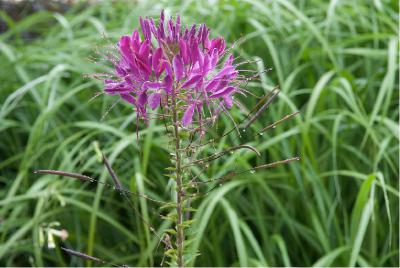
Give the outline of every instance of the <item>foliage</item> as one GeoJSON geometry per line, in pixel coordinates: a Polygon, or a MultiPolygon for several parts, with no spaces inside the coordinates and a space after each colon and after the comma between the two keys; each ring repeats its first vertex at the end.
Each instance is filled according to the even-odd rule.
{"type": "MultiPolygon", "coordinates": [[[[122,103],[109,110],[115,100],[101,96],[87,102],[103,85],[98,81],[86,78],[82,74],[103,71],[101,65],[90,61],[94,45],[109,42],[100,38],[103,31],[112,42],[135,27],[139,16],[154,16],[163,8],[171,14],[180,13],[187,22],[204,22],[228,40],[244,39],[235,53],[246,59],[259,61],[246,67],[261,71],[271,66],[273,70],[263,75],[261,81],[249,83],[248,89],[259,96],[280,84],[282,92],[274,103],[241,139],[245,140],[262,128],[297,110],[301,111],[300,115],[256,137],[256,141],[262,156],[258,158],[248,151],[238,151],[213,163],[207,174],[195,169],[202,180],[220,177],[228,170],[243,170],[255,165],[300,155],[300,162],[251,174],[244,174],[224,184],[195,204],[199,209],[194,213],[192,250],[201,252],[191,263],[198,266],[330,266],[398,266],[398,197],[398,140],[398,44],[397,37],[398,11],[395,3],[383,1],[263,1],[259,0],[221,1],[176,1],[127,3],[127,1],[107,2],[82,9],[75,7],[63,15],[42,11],[14,23],[0,11],[0,16],[9,23],[9,30],[0,36],[0,184],[0,264],[4,266],[80,266],[86,263],[61,251],[40,246],[42,228],[56,222],[70,234],[64,242],[56,239],[56,243],[118,264],[141,265],[159,265],[163,250],[157,249],[158,241],[117,192],[108,189],[102,184],[86,184],[49,175],[33,175],[33,170],[43,168],[80,172],[97,178],[103,182],[111,182],[98,154],[98,148],[105,152],[123,184],[130,190],[161,200],[169,199],[172,185],[163,177],[163,170],[169,164],[169,153],[162,125],[154,124],[140,131],[141,146],[136,142],[135,121],[132,108],[122,103]]],[[[134,206],[151,222],[161,230],[169,229],[168,224],[159,225],[159,205],[142,198],[132,198],[134,206]]],[[[215,148],[224,148],[225,144],[239,144],[239,138],[233,133],[214,144],[215,148]]],[[[231,121],[224,117],[215,136],[232,127],[231,121]]],[[[232,116],[238,120],[244,115],[237,110],[232,116]]],[[[219,185],[212,183],[205,186],[205,191],[219,185]]],[[[249,99],[246,104],[250,107],[255,104],[249,99]]]]}

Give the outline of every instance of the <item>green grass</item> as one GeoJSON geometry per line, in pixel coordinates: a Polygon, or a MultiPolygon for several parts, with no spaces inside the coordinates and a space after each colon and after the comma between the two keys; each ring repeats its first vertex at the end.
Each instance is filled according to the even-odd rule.
{"type": "MultiPolygon", "coordinates": [[[[82,260],[39,246],[39,226],[57,221],[70,235],[64,243],[57,239],[57,244],[88,253],[116,263],[126,263],[130,265],[160,265],[162,247],[155,251],[158,241],[117,193],[95,184],[87,185],[69,179],[31,173],[36,169],[56,169],[83,173],[111,182],[98,156],[98,146],[106,154],[125,186],[160,200],[169,200],[172,184],[162,175],[170,160],[162,125],[141,126],[139,147],[136,141],[134,113],[128,105],[119,103],[105,118],[101,119],[115,99],[106,95],[88,101],[102,86],[100,81],[85,78],[81,75],[105,70],[101,63],[94,63],[88,60],[96,46],[103,44],[100,33],[105,32],[113,42],[136,27],[139,16],[156,16],[163,7],[170,14],[181,13],[186,23],[205,22],[213,29],[214,35],[221,34],[231,42],[242,36],[242,43],[234,52],[244,58],[261,60],[249,67],[261,70],[272,67],[260,80],[249,84],[249,89],[259,95],[280,84],[282,91],[278,99],[252,127],[252,133],[292,112],[301,111],[301,115],[254,139],[252,143],[263,155],[258,159],[249,151],[239,151],[215,162],[201,178],[205,179],[220,176],[230,169],[245,169],[251,166],[299,155],[302,161],[273,169],[240,176],[218,188],[195,204],[198,209],[194,216],[192,249],[202,254],[192,259],[192,265],[200,266],[399,266],[399,219],[398,208],[399,200],[398,51],[398,9],[395,1],[245,1],[169,1],[128,5],[124,2],[88,7],[81,11],[73,10],[63,15],[46,12],[37,13],[15,22],[8,20],[10,29],[0,37],[0,266],[79,266],[87,264],[82,260]],[[23,32],[31,32],[37,37],[28,41],[23,38],[23,32]]],[[[144,199],[133,199],[133,203],[159,230],[168,229],[170,224],[159,219],[159,205],[144,199]]],[[[228,144],[238,144],[240,139],[233,133],[214,146],[221,149],[228,144]]],[[[219,125],[220,131],[231,126],[230,120],[224,117],[219,125]]],[[[232,114],[237,119],[244,117],[237,108],[232,114]]],[[[249,108],[256,102],[249,98],[244,101],[249,108]]],[[[241,139],[251,141],[250,133],[241,139]]]]}

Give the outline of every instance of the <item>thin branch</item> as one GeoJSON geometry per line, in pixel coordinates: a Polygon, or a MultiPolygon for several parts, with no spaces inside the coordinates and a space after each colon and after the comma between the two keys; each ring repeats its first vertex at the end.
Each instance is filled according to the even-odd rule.
{"type": "Polygon", "coordinates": [[[102,157],[103,163],[106,167],[111,177],[112,178],[117,189],[122,189],[122,185],[114,171],[111,166],[108,160],[105,156],[103,152],[102,154],[102,157]]]}
{"type": "Polygon", "coordinates": [[[78,179],[83,181],[87,181],[91,182],[95,180],[94,179],[88,176],[76,173],[62,171],[54,170],[36,170],[32,173],[37,174],[49,174],[61,176],[69,177],[78,179]]]}
{"type": "Polygon", "coordinates": [[[91,260],[97,262],[105,264],[107,262],[99,258],[88,255],[84,253],[80,252],[70,249],[62,247],[60,247],[62,250],[71,255],[74,256],[87,260],[91,260]]]}
{"type": "MultiPolygon", "coordinates": [[[[122,194],[128,202],[128,203],[130,207],[139,217],[142,221],[156,237],[160,240],[161,240],[161,238],[158,234],[155,229],[144,217],[140,212],[134,205],[131,199],[124,193],[126,192],[121,192],[122,194]]],[[[102,154],[103,160],[103,162],[107,169],[115,184],[116,189],[121,189],[122,186],[116,174],[112,168],[104,154],[102,154]]]]}
{"type": "MultiPolygon", "coordinates": [[[[277,86],[261,99],[255,106],[245,117],[243,120],[241,120],[240,124],[244,122],[256,111],[257,111],[257,113],[242,129],[246,129],[250,124],[256,120],[263,110],[265,110],[276,96],[279,92],[279,87],[277,86]],[[261,106],[261,107],[258,111],[256,110],[261,106]]],[[[229,130],[216,139],[212,139],[209,141],[205,143],[193,146],[190,147],[192,148],[196,148],[204,146],[219,140],[228,135],[232,132],[236,130],[236,126],[235,126],[229,130]]]]}
{"type": "MultiPolygon", "coordinates": [[[[203,196],[214,190],[216,188],[222,186],[222,184],[234,177],[248,172],[254,172],[255,170],[267,168],[272,168],[282,164],[287,164],[294,161],[299,161],[301,157],[293,157],[291,158],[290,158],[274,162],[265,164],[248,169],[236,172],[237,171],[231,171],[229,172],[225,175],[219,178],[213,179],[206,181],[196,182],[199,184],[205,184],[213,182],[217,182],[218,184],[209,190],[199,196],[203,196]]],[[[196,198],[197,194],[196,194],[195,194],[191,196],[196,198]]]]}
{"type": "Polygon", "coordinates": [[[295,116],[299,114],[301,112],[297,111],[295,112],[290,114],[277,121],[272,124],[265,127],[260,130],[259,133],[262,133],[266,131],[271,128],[275,128],[278,125],[295,116]]]}
{"type": "Polygon", "coordinates": [[[301,158],[297,156],[295,157],[290,158],[283,160],[277,161],[272,163],[264,164],[259,166],[253,167],[255,168],[250,169],[237,173],[238,175],[246,172],[250,172],[258,169],[271,168],[275,167],[282,164],[286,164],[295,161],[299,161],[300,159],[301,158]]]}
{"type": "MultiPolygon", "coordinates": [[[[104,264],[108,264],[111,262],[107,262],[99,258],[88,255],[84,253],[80,252],[70,249],[62,247],[60,247],[61,249],[70,255],[78,257],[87,260],[91,260],[100,263],[104,264]]],[[[113,264],[112,267],[128,267],[127,265],[123,264],[124,265],[119,265],[113,264]]]]}
{"type": "Polygon", "coordinates": [[[184,168],[198,164],[203,164],[203,163],[212,161],[217,159],[225,155],[230,152],[240,149],[248,149],[256,153],[258,155],[256,156],[261,156],[260,152],[255,148],[253,146],[247,145],[241,145],[233,147],[227,149],[223,151],[209,156],[204,158],[193,161],[190,163],[182,167],[183,168],[184,168]]]}
{"type": "Polygon", "coordinates": [[[101,121],[103,121],[110,112],[116,105],[117,104],[119,103],[121,99],[117,99],[117,100],[113,102],[103,115],[100,120],[101,121]]]}
{"type": "Polygon", "coordinates": [[[147,199],[150,201],[157,203],[164,204],[164,205],[169,203],[167,202],[166,202],[158,200],[151,198],[146,195],[140,193],[134,192],[132,192],[123,188],[118,189],[112,185],[108,183],[102,182],[98,180],[88,176],[76,173],[62,171],[54,170],[37,170],[32,173],[39,174],[48,174],[62,176],[78,179],[85,182],[102,184],[106,186],[107,188],[111,189],[128,194],[133,195],[147,199]]]}
{"type": "Polygon", "coordinates": [[[275,88],[272,92],[271,90],[272,95],[261,107],[249,121],[242,127],[244,130],[248,128],[262,113],[262,112],[266,110],[279,93],[280,92],[278,88],[275,88]]]}

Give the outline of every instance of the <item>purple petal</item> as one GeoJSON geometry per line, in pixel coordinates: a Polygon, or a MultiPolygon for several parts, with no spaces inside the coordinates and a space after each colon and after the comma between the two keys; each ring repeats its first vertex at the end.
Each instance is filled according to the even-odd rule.
{"type": "Polygon", "coordinates": [[[223,68],[214,78],[214,79],[221,78],[229,73],[234,70],[235,70],[235,67],[233,66],[227,66],[223,68]]]}
{"type": "Polygon", "coordinates": [[[197,61],[198,57],[198,44],[196,40],[194,39],[191,40],[189,51],[190,57],[190,58],[193,64],[194,63],[197,61]]]}
{"type": "Polygon", "coordinates": [[[135,105],[136,105],[136,101],[134,97],[132,95],[128,94],[122,94],[120,95],[122,99],[123,99],[129,103],[135,105]]]}
{"type": "Polygon", "coordinates": [[[138,99],[138,106],[144,106],[147,102],[147,95],[144,91],[143,93],[139,94],[138,99]]]}
{"type": "Polygon", "coordinates": [[[145,39],[150,40],[151,36],[150,28],[149,24],[148,19],[143,19],[141,16],[139,19],[142,30],[143,36],[144,34],[145,39]]]}
{"type": "Polygon", "coordinates": [[[202,69],[203,73],[203,75],[206,75],[209,71],[211,68],[211,64],[210,57],[207,53],[204,57],[203,65],[202,69]]]}
{"type": "Polygon", "coordinates": [[[159,39],[159,37],[157,29],[154,22],[153,17],[152,19],[151,17],[149,22],[151,31],[156,39],[159,39]]]}
{"type": "Polygon", "coordinates": [[[185,42],[182,38],[181,40],[180,38],[179,43],[180,54],[183,60],[184,64],[188,64],[188,60],[187,47],[185,42]]]}
{"type": "Polygon", "coordinates": [[[155,110],[158,106],[160,103],[161,98],[161,94],[159,93],[154,93],[150,95],[149,95],[148,99],[149,105],[152,110],[155,110]]]}
{"type": "Polygon", "coordinates": [[[143,35],[145,36],[145,28],[144,21],[142,17],[139,17],[139,20],[143,35]]]}
{"type": "Polygon", "coordinates": [[[117,65],[115,66],[115,70],[117,75],[123,77],[127,75],[127,73],[123,67],[122,64],[117,65]]]}
{"type": "Polygon", "coordinates": [[[189,106],[188,107],[185,112],[183,116],[182,121],[183,126],[186,126],[191,124],[193,119],[193,116],[196,105],[194,104],[193,104],[189,106]]]}
{"type": "Polygon", "coordinates": [[[212,49],[217,48],[219,54],[222,54],[225,49],[225,41],[223,37],[219,37],[215,39],[214,39],[211,41],[210,50],[214,50],[212,49]]]}
{"type": "Polygon", "coordinates": [[[221,80],[221,81],[218,85],[218,87],[217,92],[219,89],[223,89],[228,86],[229,82],[228,80],[224,79],[225,80],[221,80]]]}
{"type": "Polygon", "coordinates": [[[130,61],[133,59],[131,47],[131,40],[129,36],[122,36],[119,41],[119,48],[121,53],[124,57],[130,61]]]}
{"type": "Polygon", "coordinates": [[[167,75],[168,76],[165,76],[163,83],[163,85],[167,93],[168,94],[172,92],[172,81],[171,77],[167,75]]]}
{"type": "Polygon", "coordinates": [[[201,70],[203,69],[204,61],[204,56],[200,49],[198,47],[197,49],[198,61],[199,65],[199,69],[201,70]]]}
{"type": "Polygon", "coordinates": [[[133,88],[129,87],[125,82],[116,82],[109,80],[105,80],[105,87],[104,89],[106,93],[111,95],[116,94],[127,94],[133,91],[133,88]]]}
{"type": "Polygon", "coordinates": [[[231,72],[225,76],[226,79],[231,80],[232,80],[237,77],[238,73],[238,71],[236,70],[232,72],[231,72]]]}
{"type": "Polygon", "coordinates": [[[192,77],[185,82],[182,86],[182,88],[190,87],[191,86],[197,82],[202,78],[202,75],[196,75],[192,77]]]}
{"type": "Polygon", "coordinates": [[[214,79],[210,81],[207,85],[205,89],[207,90],[205,91],[214,91],[215,88],[219,85],[220,81],[219,79],[214,79]]]}
{"type": "Polygon", "coordinates": [[[191,37],[195,35],[196,31],[196,25],[192,25],[192,26],[189,32],[189,37],[191,37]]]}
{"type": "Polygon", "coordinates": [[[163,60],[163,63],[162,63],[166,70],[168,76],[172,77],[173,75],[172,69],[170,65],[167,61],[163,60]]]}
{"type": "Polygon", "coordinates": [[[206,25],[202,24],[201,24],[198,30],[197,37],[198,40],[201,40],[202,35],[204,26],[206,25]]]}
{"type": "Polygon", "coordinates": [[[225,51],[226,46],[225,41],[223,37],[221,37],[221,44],[218,51],[220,55],[221,54],[225,51]]]}
{"type": "Polygon", "coordinates": [[[152,63],[153,69],[157,74],[159,71],[160,66],[160,62],[162,55],[162,50],[161,48],[157,48],[154,52],[152,59],[152,63]]]}
{"type": "Polygon", "coordinates": [[[227,87],[223,89],[216,92],[209,97],[211,98],[216,98],[228,95],[229,94],[235,90],[236,89],[232,86],[228,86],[230,87],[227,87]]]}
{"type": "Polygon", "coordinates": [[[195,84],[194,88],[197,89],[201,89],[203,84],[203,79],[201,79],[195,84]]]}
{"type": "Polygon", "coordinates": [[[151,89],[158,89],[162,87],[162,83],[158,82],[152,82],[148,81],[144,83],[142,87],[143,90],[146,90],[150,88],[151,89]]]}
{"type": "Polygon", "coordinates": [[[151,40],[151,31],[149,19],[148,18],[144,21],[146,30],[145,37],[147,40],[151,40]]]}
{"type": "Polygon", "coordinates": [[[173,60],[173,66],[175,77],[178,81],[182,79],[184,72],[184,68],[182,60],[180,56],[178,55],[176,55],[173,60]]]}
{"type": "Polygon", "coordinates": [[[135,30],[132,35],[131,39],[132,43],[132,46],[135,52],[138,53],[140,48],[141,40],[138,30],[135,30]]]}
{"type": "Polygon", "coordinates": [[[140,57],[143,61],[148,58],[150,50],[150,42],[149,40],[145,40],[141,45],[139,51],[139,55],[140,57]]]}
{"type": "Polygon", "coordinates": [[[160,38],[165,38],[164,23],[164,10],[162,10],[160,16],[158,28],[158,33],[160,38]]]}
{"type": "Polygon", "coordinates": [[[176,33],[176,38],[179,38],[180,32],[180,17],[178,14],[176,21],[175,29],[176,33]]]}
{"type": "Polygon", "coordinates": [[[231,108],[233,105],[233,101],[231,95],[225,95],[227,96],[223,96],[223,99],[225,104],[227,108],[231,108]]]}
{"type": "Polygon", "coordinates": [[[209,39],[209,31],[206,27],[202,37],[202,43],[204,48],[209,49],[209,46],[210,48],[211,43],[209,39]]]}
{"type": "Polygon", "coordinates": [[[186,41],[188,39],[189,35],[189,30],[186,26],[183,37],[186,41]]]}
{"type": "Polygon", "coordinates": [[[234,59],[233,54],[231,54],[224,64],[224,67],[229,66],[231,65],[234,59]]]}
{"type": "Polygon", "coordinates": [[[172,19],[171,18],[168,20],[167,27],[168,31],[168,35],[169,37],[173,37],[174,35],[174,27],[172,19]]]}
{"type": "Polygon", "coordinates": [[[137,109],[138,118],[142,118],[146,120],[147,116],[147,112],[145,107],[141,106],[138,106],[136,107],[137,109]]]}
{"type": "Polygon", "coordinates": [[[147,80],[149,75],[151,74],[151,66],[149,66],[147,65],[149,64],[144,61],[138,58],[136,58],[136,61],[142,75],[144,71],[145,77],[146,81],[147,80]]]}
{"type": "Polygon", "coordinates": [[[215,48],[214,48],[211,54],[211,68],[213,69],[216,65],[218,61],[218,50],[215,48]]]}

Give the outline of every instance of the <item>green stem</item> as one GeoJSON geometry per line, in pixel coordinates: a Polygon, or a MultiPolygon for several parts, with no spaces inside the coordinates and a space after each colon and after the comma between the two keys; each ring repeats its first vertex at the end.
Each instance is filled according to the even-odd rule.
{"type": "Polygon", "coordinates": [[[184,241],[184,232],[182,224],[183,222],[183,200],[184,196],[181,172],[182,170],[181,166],[180,143],[178,120],[176,103],[175,92],[175,88],[173,89],[172,100],[173,119],[174,131],[175,147],[176,167],[176,174],[177,196],[177,216],[176,229],[177,233],[176,237],[177,255],[177,261],[178,267],[184,267],[183,255],[184,241]]]}

